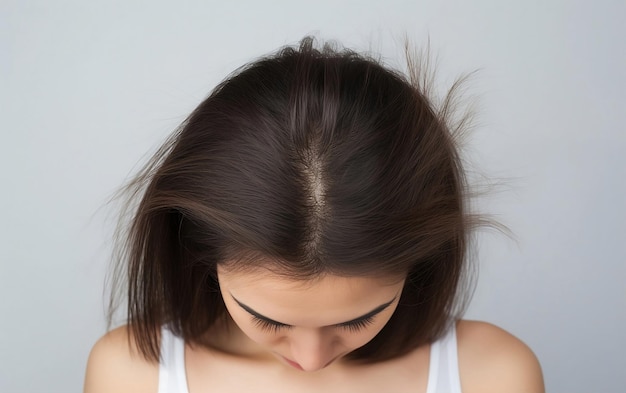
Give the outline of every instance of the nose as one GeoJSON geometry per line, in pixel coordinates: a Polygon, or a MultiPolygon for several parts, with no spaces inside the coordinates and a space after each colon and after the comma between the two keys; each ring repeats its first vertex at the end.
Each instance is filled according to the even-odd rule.
{"type": "Polygon", "coordinates": [[[304,371],[315,371],[325,367],[334,359],[334,345],[333,338],[318,330],[311,330],[309,331],[301,331],[291,337],[290,343],[292,359],[300,365],[304,371]]]}

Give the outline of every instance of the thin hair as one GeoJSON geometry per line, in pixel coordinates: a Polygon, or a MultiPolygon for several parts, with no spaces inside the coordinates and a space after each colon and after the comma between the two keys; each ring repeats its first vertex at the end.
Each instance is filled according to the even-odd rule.
{"type": "Polygon", "coordinates": [[[315,38],[307,36],[295,47],[287,46],[236,69],[196,108],[116,197],[123,199],[111,278],[108,329],[125,294],[128,325],[143,357],[155,361],[160,357],[158,334],[165,323],[188,342],[207,345],[203,338],[208,330],[228,317],[217,281],[216,265],[240,270],[267,268],[291,278],[311,280],[326,274],[346,276],[407,276],[397,309],[382,331],[371,341],[347,356],[357,362],[375,362],[397,357],[440,337],[448,326],[462,314],[472,288],[470,256],[473,229],[493,222],[469,210],[470,195],[461,154],[463,134],[470,126],[471,112],[459,114],[458,93],[470,75],[459,78],[440,101],[434,98],[429,49],[419,53],[405,36],[406,74],[391,68],[374,58],[328,42],[317,50],[315,38]]]}

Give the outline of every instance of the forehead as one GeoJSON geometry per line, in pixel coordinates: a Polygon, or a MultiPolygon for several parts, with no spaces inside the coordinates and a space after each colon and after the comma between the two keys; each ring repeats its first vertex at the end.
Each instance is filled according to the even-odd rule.
{"type": "Polygon", "coordinates": [[[218,276],[223,298],[233,297],[262,314],[273,319],[296,325],[325,326],[359,316],[399,295],[405,279],[385,277],[348,277],[332,275],[323,275],[310,280],[290,278],[286,275],[260,270],[247,272],[237,271],[228,271],[218,268],[218,276]]]}
{"type": "Polygon", "coordinates": [[[270,268],[259,267],[251,269],[238,269],[232,270],[218,264],[217,270],[219,282],[226,282],[229,286],[254,287],[255,289],[278,290],[293,292],[300,292],[317,293],[329,291],[337,291],[356,292],[368,288],[395,287],[404,282],[404,276],[349,276],[333,274],[321,274],[311,277],[303,278],[284,272],[274,270],[270,268]]]}

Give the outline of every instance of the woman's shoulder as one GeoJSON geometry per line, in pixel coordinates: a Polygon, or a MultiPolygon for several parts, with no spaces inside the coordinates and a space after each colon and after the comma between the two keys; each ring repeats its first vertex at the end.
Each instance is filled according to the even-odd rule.
{"type": "Polygon", "coordinates": [[[537,358],[530,348],[519,339],[501,328],[486,322],[463,320],[458,322],[456,331],[457,335],[459,370],[463,393],[482,392],[480,393],[499,392],[541,393],[545,392],[541,368],[537,358]]]}
{"type": "Polygon", "coordinates": [[[123,393],[131,393],[156,392],[158,388],[158,378],[159,366],[158,362],[151,362],[143,357],[136,346],[130,329],[125,325],[108,332],[98,340],[91,349],[87,363],[84,386],[84,393],[116,392],[123,393]]]}

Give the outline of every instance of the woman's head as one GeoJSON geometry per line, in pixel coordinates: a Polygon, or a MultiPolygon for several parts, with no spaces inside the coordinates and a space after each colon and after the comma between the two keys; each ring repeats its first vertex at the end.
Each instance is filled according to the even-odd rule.
{"type": "MultiPolygon", "coordinates": [[[[218,271],[228,272],[228,278],[258,276],[258,280],[283,278],[287,283],[302,282],[301,288],[318,289],[331,278],[337,283],[358,282],[402,282],[386,322],[375,335],[351,350],[349,357],[371,362],[397,356],[438,336],[450,319],[464,263],[468,225],[464,204],[464,183],[457,148],[445,120],[427,99],[416,78],[410,80],[370,58],[347,50],[315,49],[311,38],[305,37],[298,48],[287,47],[235,71],[200,104],[134,182],[135,191],[142,190],[122,251],[128,262],[129,296],[129,321],[145,354],[156,358],[156,333],[161,323],[169,323],[188,340],[197,341],[207,329],[225,316],[237,304],[234,298],[225,298],[218,271]]],[[[357,314],[383,298],[357,291],[353,310],[357,314]]],[[[245,300],[271,310],[272,300],[245,300]]],[[[321,319],[332,325],[336,319],[330,312],[321,319]]]]}

